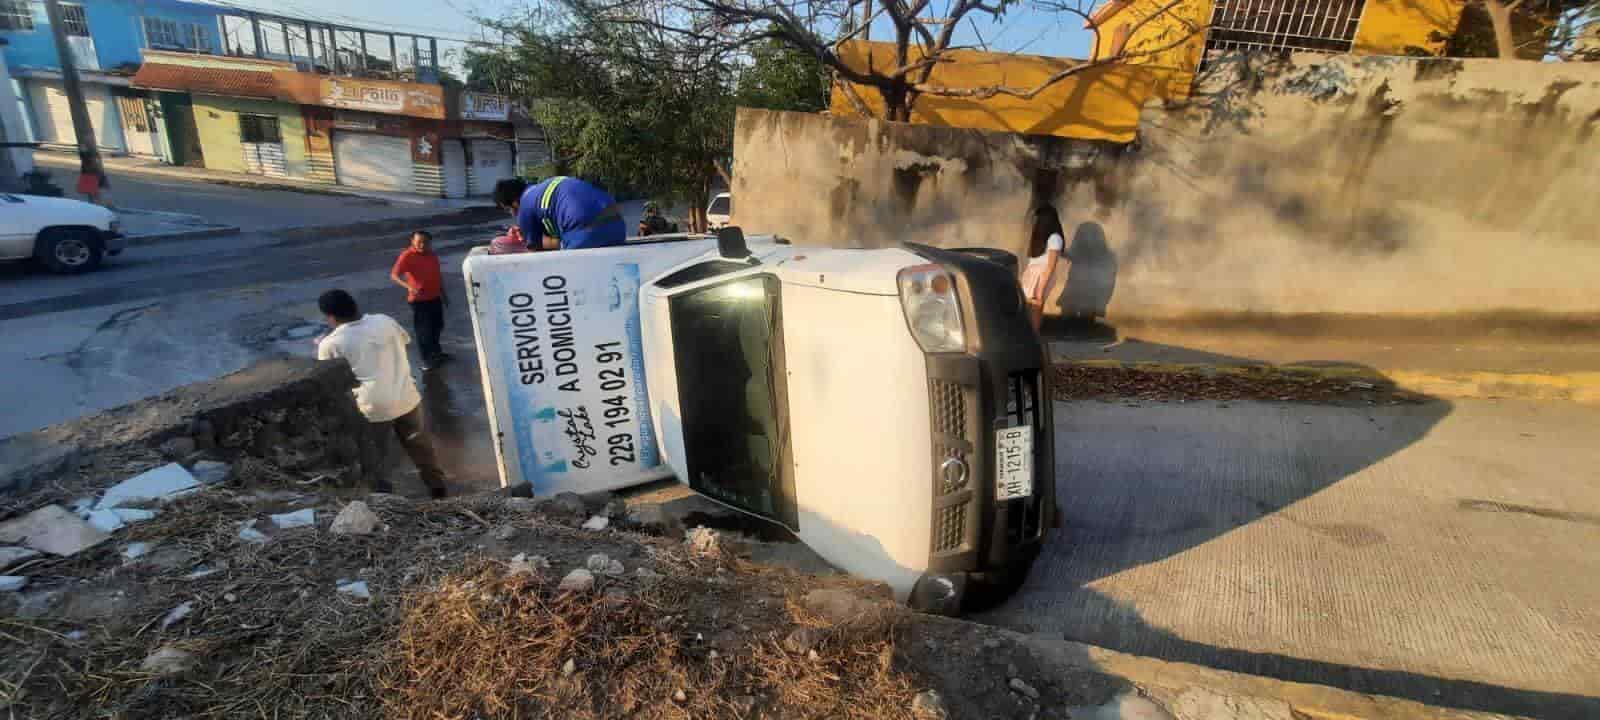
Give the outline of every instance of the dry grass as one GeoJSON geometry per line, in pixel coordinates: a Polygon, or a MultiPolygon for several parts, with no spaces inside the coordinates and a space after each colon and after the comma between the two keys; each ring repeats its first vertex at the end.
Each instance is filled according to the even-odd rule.
{"type": "MultiPolygon", "coordinates": [[[[58,588],[66,599],[43,617],[0,616],[0,716],[63,718],[613,718],[905,718],[914,689],[908,676],[892,667],[892,614],[836,629],[808,614],[794,601],[808,584],[787,572],[753,572],[729,558],[689,558],[666,539],[594,535],[491,498],[417,503],[372,501],[389,530],[370,536],[333,536],[323,529],[271,530],[272,542],[257,546],[237,538],[238,521],[288,509],[297,503],[216,487],[166,505],[156,518],[119,533],[119,542],[30,569],[37,585],[58,588]],[[648,564],[661,574],[658,579],[604,578],[592,594],[564,594],[554,589],[560,577],[597,546],[629,547],[629,570],[648,564]],[[486,538],[507,524],[518,529],[518,544],[556,560],[548,575],[507,576],[501,550],[479,551],[486,538]],[[159,677],[139,669],[143,659],[162,646],[193,653],[198,665],[179,676],[159,677]],[[122,563],[117,544],[138,539],[186,559],[160,567],[122,563]],[[816,659],[783,648],[783,638],[802,625],[819,628],[816,659]],[[338,579],[368,580],[375,598],[358,601],[334,592],[338,579]],[[175,605],[188,602],[194,608],[188,619],[163,629],[160,621],[175,605]],[[219,571],[194,580],[185,576],[201,565],[219,571]],[[565,677],[560,670],[570,659],[576,671],[565,677]]],[[[324,528],[337,505],[321,504],[318,512],[324,528]]]]}
{"type": "Polygon", "coordinates": [[[737,649],[718,653],[695,628],[711,628],[721,604],[739,601],[722,588],[683,576],[667,577],[637,595],[610,597],[602,593],[560,593],[553,576],[507,575],[497,563],[486,563],[445,581],[438,591],[417,595],[407,603],[381,677],[385,716],[401,718],[890,718],[906,716],[914,690],[909,679],[892,667],[891,625],[886,622],[825,632],[816,659],[784,649],[781,638],[799,622],[815,623],[815,618],[795,618],[774,602],[766,627],[752,628],[737,649]]]}

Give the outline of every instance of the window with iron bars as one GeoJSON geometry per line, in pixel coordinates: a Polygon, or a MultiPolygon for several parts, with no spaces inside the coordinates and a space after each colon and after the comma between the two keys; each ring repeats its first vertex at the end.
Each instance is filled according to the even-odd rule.
{"type": "Polygon", "coordinates": [[[30,0],[0,0],[0,30],[31,30],[35,28],[30,0]]]}
{"type": "Polygon", "coordinates": [[[185,47],[192,50],[207,52],[211,51],[211,44],[209,34],[205,26],[198,24],[191,23],[183,25],[185,47]]]}
{"type": "Polygon", "coordinates": [[[281,143],[281,136],[277,117],[256,115],[241,114],[239,116],[241,142],[250,143],[281,143]]]}
{"type": "Polygon", "coordinates": [[[65,35],[79,37],[90,37],[86,15],[83,5],[60,4],[60,11],[65,35]]]}
{"type": "Polygon", "coordinates": [[[148,47],[156,48],[181,48],[179,37],[179,26],[175,21],[154,17],[144,17],[143,22],[148,47]]]}
{"type": "Polygon", "coordinates": [[[1292,52],[1344,53],[1351,50],[1366,0],[1216,0],[1205,45],[1207,59],[1226,52],[1242,50],[1292,52]]]}

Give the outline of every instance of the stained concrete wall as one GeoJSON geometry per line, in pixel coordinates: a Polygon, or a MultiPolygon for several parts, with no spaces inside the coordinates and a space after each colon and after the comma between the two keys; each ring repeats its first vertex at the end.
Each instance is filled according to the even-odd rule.
{"type": "Polygon", "coordinates": [[[1243,58],[1216,64],[1183,106],[1145,108],[1138,143],[1124,145],[741,109],[735,139],[736,222],[750,232],[777,231],[801,243],[870,247],[910,240],[944,246],[981,245],[1024,251],[1030,208],[1047,201],[1060,209],[1074,263],[1062,276],[1065,292],[1051,311],[1108,312],[1114,317],[1276,314],[1438,315],[1512,311],[1600,317],[1600,231],[1600,65],[1297,55],[1289,59],[1243,58]]]}

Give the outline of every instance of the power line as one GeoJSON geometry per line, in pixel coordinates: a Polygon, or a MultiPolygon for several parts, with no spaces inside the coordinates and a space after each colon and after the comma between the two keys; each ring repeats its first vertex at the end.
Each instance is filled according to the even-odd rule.
{"type": "Polygon", "coordinates": [[[360,31],[411,36],[417,35],[448,41],[475,44],[479,42],[461,37],[440,35],[425,26],[388,22],[380,22],[337,13],[309,13],[305,9],[291,3],[284,3],[303,15],[259,8],[243,5],[225,0],[210,0],[211,4],[247,12],[273,16],[299,22],[328,26],[359,25],[364,27],[351,27],[347,29],[360,31]],[[318,17],[342,19],[344,23],[332,23],[318,17]]]}

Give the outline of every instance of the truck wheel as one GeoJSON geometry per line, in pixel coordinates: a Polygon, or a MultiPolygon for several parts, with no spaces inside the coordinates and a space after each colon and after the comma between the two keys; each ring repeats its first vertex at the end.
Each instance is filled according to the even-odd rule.
{"type": "Polygon", "coordinates": [[[1003,571],[971,575],[962,598],[962,611],[968,613],[985,611],[997,606],[1016,592],[1025,581],[1040,551],[1036,545],[1032,550],[1028,551],[1020,558],[1016,566],[1003,571]]]}
{"type": "Polygon", "coordinates": [[[1019,266],[1017,256],[1009,251],[993,248],[969,247],[967,248],[953,248],[952,251],[990,261],[1000,265],[1014,274],[1018,271],[1019,266]]]}
{"type": "Polygon", "coordinates": [[[39,259],[53,272],[67,274],[86,272],[99,266],[103,256],[103,248],[100,240],[87,230],[75,229],[49,229],[40,234],[39,245],[39,259]]]}

